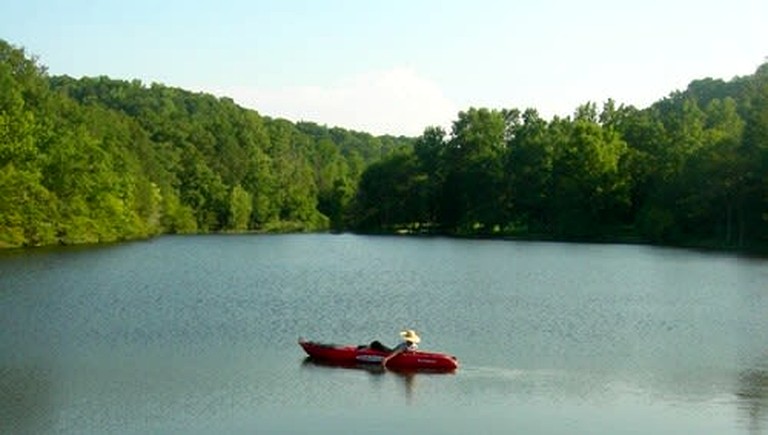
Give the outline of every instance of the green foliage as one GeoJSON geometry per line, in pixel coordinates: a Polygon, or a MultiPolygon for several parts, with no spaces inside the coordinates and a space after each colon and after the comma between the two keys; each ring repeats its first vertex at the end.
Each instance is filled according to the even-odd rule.
{"type": "Polygon", "coordinates": [[[57,212],[52,195],[40,183],[40,174],[17,169],[12,163],[0,168],[0,225],[0,247],[27,245],[41,245],[53,243],[55,239],[57,212]]]}
{"type": "Polygon", "coordinates": [[[620,216],[624,215],[622,209],[628,202],[627,180],[624,172],[620,171],[620,163],[625,157],[627,145],[613,129],[599,125],[595,106],[590,104],[578,109],[574,121],[558,120],[553,121],[552,139],[555,144],[552,179],[552,191],[549,196],[550,205],[548,208],[553,226],[551,230],[557,235],[568,237],[589,237],[598,235],[612,226],[620,224],[620,216]]]}
{"type": "Polygon", "coordinates": [[[197,221],[196,220],[194,210],[190,207],[181,203],[176,193],[172,190],[166,190],[162,196],[162,204],[163,214],[161,218],[161,226],[169,233],[183,234],[194,233],[198,231],[197,221]]]}
{"type": "Polygon", "coordinates": [[[361,173],[367,165],[392,151],[411,144],[408,138],[379,137],[306,123],[297,124],[261,117],[257,112],[241,108],[230,99],[195,93],[158,84],[146,86],[138,80],[124,81],[101,77],[74,79],[64,76],[52,77],[23,51],[0,40],[0,190],[0,246],[13,246],[102,242],[151,236],[162,232],[183,233],[229,230],[294,231],[343,228],[345,212],[361,173]]]}
{"type": "Polygon", "coordinates": [[[236,185],[232,190],[230,197],[230,217],[229,228],[233,230],[240,231],[246,230],[250,221],[251,212],[253,207],[251,195],[239,185],[236,185]]]}
{"type": "Polygon", "coordinates": [[[563,239],[625,239],[665,243],[744,248],[768,247],[768,63],[751,76],[736,78],[729,82],[709,79],[694,81],[686,91],[675,92],[644,110],[618,105],[609,99],[600,111],[594,102],[578,107],[572,118],[542,119],[536,111],[472,109],[460,113],[448,138],[442,129],[430,127],[415,141],[412,153],[400,153],[368,168],[362,177],[351,213],[356,228],[368,231],[413,229],[463,234],[504,234],[563,239]]]}
{"type": "Polygon", "coordinates": [[[768,246],[768,63],[759,67],[754,75],[728,80],[699,79],[642,110],[607,101],[600,111],[594,102],[577,107],[572,117],[543,120],[535,110],[473,108],[459,113],[449,133],[438,127],[428,127],[419,138],[379,136],[309,123],[266,118],[230,100],[160,85],[100,78],[49,77],[35,59],[0,39],[0,247],[100,242],[146,237],[156,234],[222,231],[301,231],[354,228],[367,231],[447,232],[452,234],[515,235],[563,239],[600,239],[624,237],[655,242],[744,248],[768,246]]]}
{"type": "Polygon", "coordinates": [[[442,213],[446,226],[454,228],[457,232],[464,233],[477,231],[490,232],[504,220],[504,195],[500,188],[503,182],[503,156],[506,151],[505,133],[506,129],[505,119],[502,112],[493,110],[472,108],[468,112],[459,112],[459,119],[453,123],[453,136],[447,143],[445,172],[446,176],[442,213]]]}
{"type": "Polygon", "coordinates": [[[421,180],[417,171],[417,161],[413,153],[398,153],[383,161],[372,165],[363,174],[353,206],[354,226],[360,229],[374,231],[382,229],[397,229],[417,225],[423,215],[421,191],[419,184],[421,180]]]}

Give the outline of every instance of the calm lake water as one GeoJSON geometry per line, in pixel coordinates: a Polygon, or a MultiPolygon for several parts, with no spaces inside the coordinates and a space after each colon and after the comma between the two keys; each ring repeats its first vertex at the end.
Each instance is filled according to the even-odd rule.
{"type": "Polygon", "coordinates": [[[734,255],[637,246],[571,244],[337,235],[163,237],[150,241],[100,247],[1,252],[0,257],[0,433],[233,433],[650,434],[768,434],[768,261],[734,255]],[[422,334],[422,348],[456,354],[463,365],[455,374],[418,374],[407,376],[389,372],[332,368],[306,362],[297,337],[344,343],[365,343],[377,338],[392,345],[406,326],[422,334]]]}

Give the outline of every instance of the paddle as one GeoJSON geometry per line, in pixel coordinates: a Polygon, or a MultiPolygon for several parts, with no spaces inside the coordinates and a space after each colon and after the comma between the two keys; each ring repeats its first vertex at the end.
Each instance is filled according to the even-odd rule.
{"type": "Polygon", "coordinates": [[[401,353],[407,349],[405,348],[401,348],[396,350],[395,350],[382,360],[382,366],[385,368],[390,359],[401,353]]]}

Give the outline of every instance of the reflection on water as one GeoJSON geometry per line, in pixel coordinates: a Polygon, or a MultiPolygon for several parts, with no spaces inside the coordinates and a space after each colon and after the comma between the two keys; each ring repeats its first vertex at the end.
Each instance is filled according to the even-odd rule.
{"type": "Polygon", "coordinates": [[[389,375],[401,380],[406,404],[411,405],[414,403],[415,392],[417,383],[417,378],[429,376],[447,376],[454,375],[456,372],[434,371],[423,370],[419,371],[400,371],[387,369],[379,364],[364,364],[344,365],[332,364],[319,360],[314,359],[310,357],[306,357],[301,364],[302,369],[310,369],[317,368],[331,370],[358,370],[366,372],[375,377],[389,375]]]}
{"type": "Polygon", "coordinates": [[[768,433],[768,365],[764,362],[759,366],[742,372],[739,377],[738,390],[736,394],[739,400],[739,406],[746,414],[750,434],[757,435],[768,433]]]}
{"type": "Polygon", "coordinates": [[[367,372],[373,375],[383,375],[388,371],[380,364],[360,364],[346,365],[332,364],[321,360],[317,360],[310,357],[305,357],[301,364],[302,368],[313,368],[318,367],[328,369],[353,370],[359,370],[367,372]]]}
{"type": "Polygon", "coordinates": [[[414,395],[414,391],[416,383],[416,378],[417,374],[413,372],[408,372],[400,374],[400,376],[404,382],[406,402],[410,405],[413,403],[414,395]]]}

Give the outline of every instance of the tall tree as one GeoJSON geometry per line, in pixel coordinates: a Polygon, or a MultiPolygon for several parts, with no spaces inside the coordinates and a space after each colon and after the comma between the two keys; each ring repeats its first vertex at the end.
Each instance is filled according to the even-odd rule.
{"type": "Polygon", "coordinates": [[[440,202],[447,169],[444,164],[447,145],[446,140],[446,132],[440,127],[433,126],[426,128],[421,136],[414,142],[414,153],[418,162],[418,167],[421,174],[421,186],[423,198],[423,210],[424,214],[421,218],[421,223],[434,226],[440,224],[440,202]]]}
{"type": "Polygon", "coordinates": [[[252,210],[252,202],[251,195],[239,185],[236,185],[232,190],[230,196],[230,215],[229,228],[238,231],[246,230],[250,221],[250,217],[252,210]]]}
{"type": "Polygon", "coordinates": [[[503,162],[502,157],[506,148],[506,126],[504,114],[498,110],[478,109],[472,108],[466,112],[459,112],[459,118],[453,123],[452,134],[446,154],[446,179],[441,208],[443,223],[458,232],[472,232],[478,230],[485,232],[493,232],[498,225],[503,223],[507,206],[503,199],[499,202],[503,179],[503,162]]]}
{"type": "Polygon", "coordinates": [[[553,193],[552,179],[554,164],[554,142],[550,139],[547,122],[541,118],[536,109],[527,109],[522,114],[521,121],[513,120],[511,124],[521,124],[510,129],[509,140],[509,150],[506,164],[510,190],[514,208],[513,221],[532,233],[545,233],[551,231],[551,220],[547,210],[547,206],[553,193]]]}

